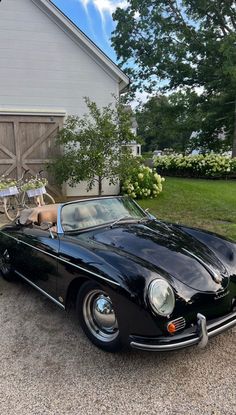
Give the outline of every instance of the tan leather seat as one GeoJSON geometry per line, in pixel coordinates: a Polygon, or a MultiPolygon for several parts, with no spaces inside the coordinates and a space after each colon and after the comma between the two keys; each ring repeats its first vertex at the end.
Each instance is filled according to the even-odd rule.
{"type": "Polygon", "coordinates": [[[56,225],[57,223],[57,209],[53,206],[45,210],[39,211],[38,216],[38,224],[41,225],[42,223],[46,223],[48,222],[52,224],[52,225],[56,225]]]}
{"type": "Polygon", "coordinates": [[[43,222],[51,222],[54,224],[58,223],[57,222],[57,218],[58,204],[53,204],[49,205],[46,205],[39,207],[34,208],[30,210],[30,214],[27,219],[27,223],[34,223],[39,225],[43,222]]]}
{"type": "Polygon", "coordinates": [[[97,212],[96,213],[96,208],[93,206],[85,206],[82,205],[77,207],[74,210],[74,219],[75,221],[88,220],[95,217],[97,212]]]}

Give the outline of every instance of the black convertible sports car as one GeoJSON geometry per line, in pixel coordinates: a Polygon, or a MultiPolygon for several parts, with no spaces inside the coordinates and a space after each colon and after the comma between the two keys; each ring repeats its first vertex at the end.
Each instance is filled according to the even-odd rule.
{"type": "Polygon", "coordinates": [[[154,351],[168,351],[197,344],[202,347],[206,346],[209,338],[220,333],[236,324],[236,244],[215,234],[196,229],[161,222],[143,210],[131,199],[124,197],[103,197],[41,207],[23,211],[19,219],[13,224],[3,227],[0,231],[0,270],[7,281],[19,276],[32,285],[65,310],[71,301],[75,299],[78,318],[85,333],[94,344],[107,351],[116,351],[127,345],[140,349],[154,351]]]}

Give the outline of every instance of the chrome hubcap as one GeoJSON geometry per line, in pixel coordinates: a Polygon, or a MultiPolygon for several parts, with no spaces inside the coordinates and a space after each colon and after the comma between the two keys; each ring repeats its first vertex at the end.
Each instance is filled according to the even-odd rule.
{"type": "Polygon", "coordinates": [[[112,302],[109,296],[104,292],[100,290],[93,290],[87,294],[84,300],[83,309],[83,315],[87,326],[93,335],[98,339],[104,341],[109,342],[113,340],[117,337],[119,333],[117,321],[113,307],[112,302]]]}

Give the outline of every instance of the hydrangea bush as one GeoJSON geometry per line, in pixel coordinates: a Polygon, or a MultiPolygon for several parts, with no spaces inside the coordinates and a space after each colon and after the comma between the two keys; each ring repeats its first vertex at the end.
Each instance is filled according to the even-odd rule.
{"type": "Polygon", "coordinates": [[[135,168],[130,174],[123,182],[121,189],[122,195],[128,195],[133,198],[141,199],[146,198],[156,198],[162,190],[162,183],[166,180],[153,170],[150,168],[142,165],[135,168]]]}
{"type": "Polygon", "coordinates": [[[207,155],[197,155],[193,156],[173,155],[156,157],[154,161],[154,165],[159,173],[172,176],[191,177],[221,178],[226,177],[236,177],[236,160],[226,156],[214,154],[209,154],[207,155]]]}

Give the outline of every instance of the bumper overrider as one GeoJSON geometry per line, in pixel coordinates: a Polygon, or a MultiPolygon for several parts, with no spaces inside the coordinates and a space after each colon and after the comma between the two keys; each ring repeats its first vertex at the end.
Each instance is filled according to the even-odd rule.
{"type": "Polygon", "coordinates": [[[212,320],[207,325],[206,317],[200,313],[197,314],[197,325],[193,328],[186,330],[180,334],[171,336],[151,337],[150,338],[141,336],[131,335],[129,339],[130,341],[130,346],[134,348],[149,351],[170,351],[179,349],[187,347],[194,345],[198,345],[200,348],[204,348],[208,343],[208,339],[221,333],[228,329],[229,329],[236,325],[236,311],[235,311],[223,317],[212,320]]]}

